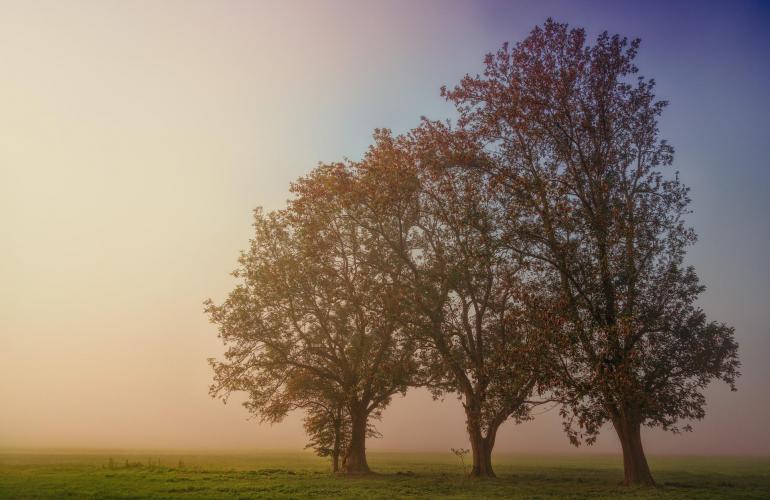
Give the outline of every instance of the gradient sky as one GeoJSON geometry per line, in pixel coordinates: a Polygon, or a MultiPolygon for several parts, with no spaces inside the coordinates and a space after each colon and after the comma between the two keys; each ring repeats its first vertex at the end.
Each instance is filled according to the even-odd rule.
{"type": "MultiPolygon", "coordinates": [[[[688,255],[708,289],[700,302],[711,318],[736,326],[743,366],[737,394],[720,385],[708,389],[707,417],[689,435],[675,436],[652,430],[645,435],[648,453],[770,454],[770,264],[770,95],[770,6],[759,2],[451,2],[352,2],[0,1],[0,370],[0,447],[249,448],[301,448],[305,442],[298,414],[273,427],[251,420],[235,398],[226,406],[206,394],[212,376],[205,358],[221,354],[222,346],[201,308],[206,297],[221,301],[235,283],[228,274],[249,238],[253,207],[279,208],[288,196],[288,183],[321,161],[361,157],[376,126],[402,132],[417,124],[420,116],[451,118],[452,110],[438,95],[439,87],[481,70],[482,56],[507,40],[516,42],[547,17],[587,28],[593,37],[603,29],[643,39],[639,62],[642,73],[658,80],[658,95],[672,102],[661,123],[662,134],[676,146],[675,165],[692,191],[694,213],[690,218],[701,238],[688,255]]],[[[467,445],[461,408],[452,395],[440,404],[419,390],[393,402],[379,427],[384,437],[370,442],[369,449],[440,450],[467,445]]],[[[618,452],[618,441],[608,428],[593,448],[572,449],[563,433],[555,410],[523,425],[506,424],[499,435],[496,451],[557,453],[618,452]]]]}

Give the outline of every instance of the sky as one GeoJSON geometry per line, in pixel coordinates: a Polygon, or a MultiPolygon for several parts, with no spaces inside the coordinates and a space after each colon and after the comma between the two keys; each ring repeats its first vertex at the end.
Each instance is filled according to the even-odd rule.
{"type": "MultiPolygon", "coordinates": [[[[202,309],[205,298],[220,302],[236,282],[229,274],[250,237],[253,208],[279,209],[288,197],[288,184],[321,162],[361,157],[376,126],[403,132],[418,124],[420,117],[452,118],[452,108],[439,97],[439,88],[481,71],[483,56],[507,41],[516,42],[548,17],[587,29],[592,38],[602,30],[643,39],[638,64],[643,75],[657,79],[658,96],[671,102],[660,123],[662,133],[676,148],[675,166],[693,197],[691,221],[700,237],[688,256],[708,288],[700,303],[710,318],[735,326],[743,366],[736,393],[719,384],[707,389],[707,415],[690,434],[674,436],[654,429],[644,433],[648,454],[770,454],[770,326],[770,152],[770,30],[770,4],[759,2],[676,2],[244,1],[0,1],[0,378],[0,448],[48,448],[301,449],[306,443],[298,413],[271,427],[250,418],[236,396],[226,405],[207,394],[212,375],[206,358],[222,355],[223,347],[202,309]]],[[[368,443],[371,450],[442,451],[467,445],[462,409],[454,396],[436,402],[424,391],[414,390],[392,402],[378,426],[384,437],[368,443]]],[[[572,448],[562,430],[557,410],[549,410],[524,425],[504,424],[495,451],[513,453],[618,453],[620,445],[609,427],[592,448],[572,448]]]]}

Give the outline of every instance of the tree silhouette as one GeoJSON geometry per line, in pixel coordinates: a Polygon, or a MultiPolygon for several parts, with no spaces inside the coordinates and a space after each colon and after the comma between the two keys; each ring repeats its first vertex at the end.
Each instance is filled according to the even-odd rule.
{"type": "Polygon", "coordinates": [[[653,81],[638,76],[634,62],[640,42],[602,33],[593,45],[587,45],[585,31],[549,20],[520,43],[486,56],[484,75],[466,76],[455,89],[442,89],[443,95],[458,107],[461,127],[483,142],[492,160],[484,165],[489,182],[504,201],[512,251],[530,261],[540,295],[538,303],[552,313],[540,316],[541,328],[554,334],[552,341],[554,392],[564,403],[565,428],[573,442],[594,441],[602,423],[611,421],[622,444],[626,484],[654,483],[641,444],[640,425],[657,426],[676,432],[690,429],[677,423],[683,419],[700,419],[705,415],[703,389],[712,379],[723,379],[733,390],[739,364],[732,327],[708,321],[695,302],[703,289],[693,268],[684,264],[686,247],[695,241],[695,233],[683,222],[689,202],[688,191],[676,175],[663,176],[663,169],[672,163],[673,150],[659,135],[657,120],[667,103],[655,99],[653,81]]]}
{"type": "Polygon", "coordinates": [[[401,327],[400,312],[401,288],[393,278],[397,273],[382,273],[384,254],[369,241],[369,237],[335,200],[332,191],[341,172],[336,166],[322,166],[293,185],[294,199],[285,210],[266,214],[255,210],[255,236],[248,251],[242,253],[239,268],[234,274],[241,281],[220,306],[207,301],[207,310],[227,348],[224,361],[211,360],[215,375],[212,394],[226,396],[233,391],[245,391],[249,396],[245,406],[264,420],[277,421],[293,408],[310,409],[306,424],[311,432],[311,444],[326,448],[329,428],[338,414],[343,417],[342,425],[349,426],[343,469],[349,473],[365,473],[369,471],[365,450],[365,439],[370,430],[369,419],[387,405],[394,394],[404,393],[416,368],[413,344],[401,327]]]}
{"type": "Polygon", "coordinates": [[[538,332],[521,321],[521,301],[520,276],[525,271],[522,261],[505,246],[499,218],[503,213],[477,171],[460,167],[470,163],[484,160],[482,152],[462,134],[455,134],[439,124],[427,125],[407,136],[394,137],[386,130],[375,133],[375,142],[362,161],[352,165],[351,183],[345,190],[359,209],[356,213],[360,225],[369,229],[380,247],[389,249],[407,268],[395,267],[407,297],[402,306],[410,312],[405,317],[419,341],[423,381],[437,395],[448,392],[458,394],[462,400],[473,457],[471,476],[494,476],[491,455],[499,426],[510,418],[520,421],[528,419],[531,403],[528,398],[536,389],[538,381],[538,351],[542,346],[538,332]]]}

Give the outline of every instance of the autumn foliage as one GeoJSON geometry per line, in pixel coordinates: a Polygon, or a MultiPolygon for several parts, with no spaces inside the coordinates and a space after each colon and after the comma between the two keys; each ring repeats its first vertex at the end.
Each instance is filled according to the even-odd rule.
{"type": "Polygon", "coordinates": [[[469,76],[441,94],[458,108],[458,124],[428,121],[403,136],[376,130],[373,144],[361,160],[320,166],[292,186],[293,198],[282,211],[255,213],[255,235],[235,274],[240,283],[221,306],[208,301],[207,310],[228,349],[223,361],[211,360],[215,373],[214,396],[245,390],[248,410],[268,421],[277,421],[294,409],[305,409],[310,445],[348,473],[368,472],[364,441],[376,432],[371,424],[394,396],[421,385],[437,395],[456,394],[462,401],[472,453],[472,476],[494,476],[491,457],[498,428],[509,419],[518,422],[532,418],[532,408],[547,401],[559,403],[567,437],[575,444],[592,443],[605,422],[613,425],[622,445],[626,484],[654,484],[643,450],[640,431],[643,425],[677,432],[691,430],[688,422],[705,417],[703,389],[713,380],[722,380],[734,389],[739,366],[733,328],[709,320],[695,302],[704,288],[684,256],[697,237],[685,221],[690,201],[688,189],[672,171],[673,149],[660,135],[657,123],[667,104],[654,96],[655,81],[639,76],[634,62],[641,42],[603,33],[589,45],[585,31],[549,20],[519,43],[486,56],[483,75],[469,76]]]}

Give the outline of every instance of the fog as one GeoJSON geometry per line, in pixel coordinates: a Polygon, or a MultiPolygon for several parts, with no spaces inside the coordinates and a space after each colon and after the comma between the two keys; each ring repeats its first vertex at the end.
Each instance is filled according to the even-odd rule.
{"type": "MultiPolygon", "coordinates": [[[[701,237],[688,255],[708,289],[701,302],[709,317],[735,326],[743,367],[736,394],[719,384],[708,389],[707,419],[694,424],[695,433],[678,436],[649,430],[645,438],[648,453],[770,454],[769,328],[770,238],[769,100],[765,91],[770,70],[769,8],[760,4],[703,5],[696,11],[646,2],[635,8],[597,3],[350,2],[34,2],[2,2],[0,13],[0,354],[0,448],[22,447],[243,449],[304,447],[300,414],[270,427],[250,418],[235,396],[227,406],[207,395],[212,376],[206,358],[222,355],[222,345],[203,311],[203,299],[222,300],[235,283],[229,274],[250,237],[252,208],[278,209],[288,197],[289,183],[322,161],[361,157],[376,126],[401,132],[417,124],[422,114],[436,119],[453,116],[437,90],[481,69],[482,56],[506,40],[517,41],[548,16],[588,28],[592,36],[603,29],[643,38],[639,65],[644,75],[657,79],[659,96],[672,101],[660,126],[677,150],[675,165],[692,191],[694,214],[689,218],[701,237]]],[[[453,395],[436,402],[423,390],[395,399],[378,425],[383,437],[370,443],[369,449],[444,451],[467,444],[461,407],[453,395]]],[[[563,432],[557,410],[545,406],[533,422],[505,424],[497,440],[496,452],[547,453],[620,452],[611,428],[590,448],[573,449],[563,432]]]]}

